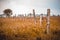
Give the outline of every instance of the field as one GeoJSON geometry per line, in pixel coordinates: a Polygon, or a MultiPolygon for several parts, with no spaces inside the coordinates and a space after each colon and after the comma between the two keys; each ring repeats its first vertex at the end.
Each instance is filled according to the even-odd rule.
{"type": "Polygon", "coordinates": [[[51,33],[47,34],[46,30],[47,32],[46,25],[47,27],[46,23],[47,25],[46,18],[44,16],[42,26],[40,26],[40,19],[38,18],[36,18],[36,25],[34,22],[34,18],[17,18],[19,17],[13,18],[0,18],[0,40],[60,40],[60,16],[59,16],[52,17],[54,16],[50,17],[50,27],[49,32],[51,33]]]}

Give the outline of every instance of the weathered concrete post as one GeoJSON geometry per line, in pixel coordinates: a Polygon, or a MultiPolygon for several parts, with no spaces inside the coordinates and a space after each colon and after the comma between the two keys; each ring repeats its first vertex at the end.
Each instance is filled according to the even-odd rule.
{"type": "Polygon", "coordinates": [[[30,12],[29,16],[31,17],[32,15],[30,12]]]}
{"type": "Polygon", "coordinates": [[[26,18],[26,13],[25,16],[26,18]]]}
{"type": "Polygon", "coordinates": [[[41,14],[40,17],[40,26],[42,26],[43,18],[43,14],[41,14]]]}
{"type": "Polygon", "coordinates": [[[36,20],[35,11],[33,8],[33,15],[35,24],[36,24],[36,20]]]}
{"type": "Polygon", "coordinates": [[[47,34],[51,33],[50,32],[49,29],[50,31],[50,9],[47,9],[47,34]]]}

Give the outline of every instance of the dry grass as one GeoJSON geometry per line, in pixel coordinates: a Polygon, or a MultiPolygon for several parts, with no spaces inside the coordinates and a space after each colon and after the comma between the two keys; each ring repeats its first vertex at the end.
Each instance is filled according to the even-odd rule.
{"type": "Polygon", "coordinates": [[[0,18],[0,40],[4,40],[2,39],[7,40],[60,40],[59,36],[60,38],[59,34],[60,36],[59,32],[60,34],[60,17],[51,17],[50,20],[50,34],[47,34],[46,31],[46,18],[43,19],[44,23],[43,21],[43,24],[41,28],[40,25],[39,18],[35,19],[38,21],[36,22],[38,23],[34,24],[34,19],[32,18],[0,18]]]}

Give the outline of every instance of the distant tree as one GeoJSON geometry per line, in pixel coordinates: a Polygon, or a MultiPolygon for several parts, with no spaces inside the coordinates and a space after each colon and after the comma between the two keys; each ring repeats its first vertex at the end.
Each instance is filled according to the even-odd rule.
{"type": "Polygon", "coordinates": [[[58,16],[60,16],[59,13],[58,16]]]}
{"type": "Polygon", "coordinates": [[[9,17],[12,15],[12,10],[10,9],[6,9],[3,11],[6,16],[9,17]]]}
{"type": "Polygon", "coordinates": [[[53,16],[57,16],[55,15],[53,14],[53,16]]]}

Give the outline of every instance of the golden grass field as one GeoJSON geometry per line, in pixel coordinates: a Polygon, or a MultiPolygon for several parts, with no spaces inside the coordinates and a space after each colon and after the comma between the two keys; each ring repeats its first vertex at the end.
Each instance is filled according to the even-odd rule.
{"type": "Polygon", "coordinates": [[[0,40],[60,40],[60,17],[57,16],[53,17],[54,16],[50,17],[50,33],[48,35],[46,32],[46,25],[47,21],[46,23],[46,18],[43,18],[43,22],[41,27],[40,24],[40,19],[38,18],[36,18],[36,25],[34,22],[34,18],[16,18],[18,17],[14,18],[0,18],[0,40]]]}

